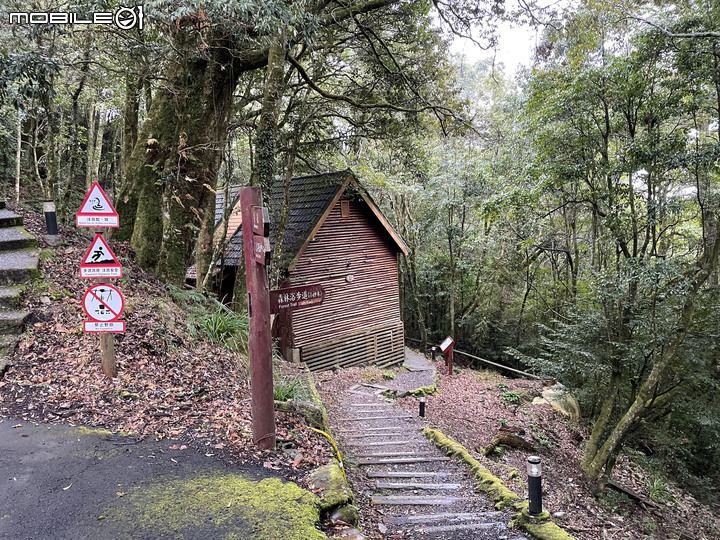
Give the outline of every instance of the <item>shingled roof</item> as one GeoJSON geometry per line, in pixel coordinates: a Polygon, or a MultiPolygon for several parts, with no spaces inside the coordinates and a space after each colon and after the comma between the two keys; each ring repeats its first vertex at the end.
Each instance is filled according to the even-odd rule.
{"type": "MultiPolygon", "coordinates": [[[[393,238],[400,251],[407,254],[407,248],[402,240],[395,232],[367,193],[358,183],[351,170],[301,177],[296,177],[291,180],[289,193],[290,209],[285,228],[283,242],[281,267],[290,267],[308,241],[311,234],[326,217],[332,205],[344,194],[349,194],[349,198],[364,199],[381,224],[393,238]]],[[[284,196],[282,183],[278,183],[273,187],[272,202],[271,244],[274,249],[277,239],[277,231],[275,227],[279,222],[284,196]]],[[[238,266],[243,256],[242,230],[238,230],[227,245],[224,263],[228,266],[238,266]]],[[[222,218],[222,203],[216,206],[216,225],[222,218]]]]}
{"type": "MultiPolygon", "coordinates": [[[[225,190],[222,189],[216,193],[215,218],[215,227],[218,227],[223,217],[225,206],[225,190]]],[[[230,208],[232,209],[237,203],[239,199],[239,195],[240,187],[230,187],[229,192],[230,208]]]]}

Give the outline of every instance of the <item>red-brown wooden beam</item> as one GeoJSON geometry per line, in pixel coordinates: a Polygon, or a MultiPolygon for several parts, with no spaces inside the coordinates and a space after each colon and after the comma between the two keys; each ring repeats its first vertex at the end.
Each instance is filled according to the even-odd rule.
{"type": "Polygon", "coordinates": [[[257,262],[254,254],[252,206],[263,206],[260,187],[246,187],[241,190],[241,203],[243,242],[248,296],[249,320],[249,345],[253,433],[253,441],[260,449],[274,449],[276,442],[276,430],[274,414],[274,402],[272,360],[272,344],[270,320],[269,286],[266,268],[264,264],[257,262]]]}

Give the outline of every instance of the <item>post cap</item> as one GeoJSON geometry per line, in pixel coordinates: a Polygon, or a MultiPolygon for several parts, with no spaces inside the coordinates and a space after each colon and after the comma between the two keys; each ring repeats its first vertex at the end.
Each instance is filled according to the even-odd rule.
{"type": "Polygon", "coordinates": [[[527,470],[528,476],[533,477],[540,477],[542,474],[542,469],[541,458],[537,456],[529,456],[527,460],[528,461],[527,466],[527,470]]]}

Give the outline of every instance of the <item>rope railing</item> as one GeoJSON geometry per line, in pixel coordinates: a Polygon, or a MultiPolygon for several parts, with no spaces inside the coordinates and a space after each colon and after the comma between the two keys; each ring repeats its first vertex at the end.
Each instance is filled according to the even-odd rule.
{"type": "MultiPolygon", "coordinates": [[[[494,362],[466,352],[455,349],[452,351],[456,354],[460,354],[491,366],[526,377],[538,380],[550,380],[552,378],[539,376],[532,374],[494,362]]],[[[418,343],[422,341],[417,339],[406,336],[406,340],[418,343]]]]}

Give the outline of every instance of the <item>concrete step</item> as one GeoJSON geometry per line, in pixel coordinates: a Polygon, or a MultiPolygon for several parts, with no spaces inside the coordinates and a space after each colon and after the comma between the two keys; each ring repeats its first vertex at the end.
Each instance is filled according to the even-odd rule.
{"type": "Polygon", "coordinates": [[[382,470],[384,471],[369,471],[365,474],[371,478],[423,478],[444,477],[461,476],[461,473],[442,472],[396,471],[382,470]]]}
{"type": "Polygon", "coordinates": [[[390,482],[376,481],[376,489],[396,489],[419,490],[457,490],[461,488],[461,484],[453,483],[410,483],[390,482]]]}
{"type": "Polygon", "coordinates": [[[19,334],[23,332],[25,324],[31,313],[26,311],[0,311],[0,333],[7,334],[19,334]]]}
{"type": "Polygon", "coordinates": [[[15,227],[23,225],[23,218],[19,215],[11,211],[3,208],[0,212],[0,228],[7,227],[15,227]]]}
{"type": "Polygon", "coordinates": [[[389,525],[401,525],[428,524],[436,522],[454,522],[481,521],[485,522],[499,518],[502,514],[496,511],[489,512],[466,512],[462,513],[450,512],[445,512],[430,514],[391,516],[385,517],[383,521],[389,525]]]}
{"type": "Polygon", "coordinates": [[[449,461],[450,457],[405,457],[401,458],[362,458],[358,460],[358,465],[369,465],[400,464],[404,464],[432,462],[449,461]]]}
{"type": "Polygon", "coordinates": [[[21,251],[0,252],[0,286],[5,285],[16,285],[24,282],[39,276],[38,265],[38,252],[35,250],[19,250],[21,251]]]}
{"type": "Polygon", "coordinates": [[[422,527],[415,529],[416,532],[424,534],[435,534],[447,532],[452,532],[463,531],[467,532],[472,531],[481,531],[492,532],[493,534],[492,538],[497,538],[497,534],[506,532],[507,528],[506,524],[501,522],[490,522],[488,523],[472,523],[445,525],[422,527]]]}
{"type": "Polygon", "coordinates": [[[36,248],[38,247],[38,243],[35,237],[24,229],[24,227],[6,227],[4,228],[0,228],[0,251],[9,251],[14,250],[36,248]]]}
{"type": "Polygon", "coordinates": [[[379,458],[406,457],[432,457],[437,454],[434,452],[423,451],[419,452],[413,451],[402,451],[394,452],[381,451],[377,452],[357,453],[353,454],[359,458],[379,458]]]}
{"type": "Polygon", "coordinates": [[[5,309],[9,309],[16,308],[19,304],[21,300],[22,294],[22,287],[0,287],[0,310],[5,309]]]}
{"type": "Polygon", "coordinates": [[[399,430],[407,429],[407,426],[391,426],[387,427],[359,428],[355,427],[351,428],[345,426],[343,427],[333,429],[333,432],[342,434],[343,433],[351,433],[356,434],[360,431],[368,433],[376,433],[379,435],[384,435],[388,432],[395,432],[399,430]]]}
{"type": "Polygon", "coordinates": [[[450,505],[458,503],[471,501],[471,499],[462,497],[442,496],[426,496],[422,495],[414,496],[387,496],[373,495],[370,503],[378,505],[416,505],[420,506],[433,505],[450,505]]]}
{"type": "Polygon", "coordinates": [[[354,440],[359,439],[369,439],[368,443],[374,441],[379,437],[385,438],[400,437],[406,437],[408,436],[407,432],[403,432],[399,431],[393,432],[376,432],[367,434],[345,435],[342,436],[342,439],[347,440],[353,444],[362,444],[354,440]]]}
{"type": "Polygon", "coordinates": [[[369,407],[378,407],[387,409],[390,408],[390,404],[383,402],[367,402],[363,403],[348,403],[337,406],[336,408],[343,409],[351,409],[369,407]]]}
{"type": "Polygon", "coordinates": [[[347,418],[339,418],[338,421],[342,422],[365,421],[385,420],[390,419],[396,419],[415,418],[415,415],[384,414],[379,415],[371,416],[363,416],[347,418]]]}
{"type": "Polygon", "coordinates": [[[348,441],[348,444],[354,447],[371,447],[394,446],[401,446],[411,444],[415,445],[421,442],[427,442],[418,440],[420,439],[410,440],[406,439],[404,440],[388,440],[367,442],[355,441],[348,441]]]}

